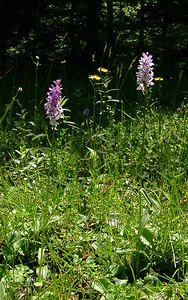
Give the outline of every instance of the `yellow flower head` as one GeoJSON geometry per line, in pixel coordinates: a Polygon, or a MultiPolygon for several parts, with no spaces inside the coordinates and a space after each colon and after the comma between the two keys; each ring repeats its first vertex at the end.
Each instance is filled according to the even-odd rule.
{"type": "Polygon", "coordinates": [[[95,74],[93,75],[89,75],[89,79],[91,80],[95,80],[99,81],[101,78],[101,77],[95,74]]]}
{"type": "Polygon", "coordinates": [[[163,81],[163,78],[161,77],[157,77],[153,79],[156,81],[163,81]]]}
{"type": "Polygon", "coordinates": [[[108,71],[108,69],[101,67],[100,67],[97,69],[98,71],[99,72],[107,73],[108,71]]]}

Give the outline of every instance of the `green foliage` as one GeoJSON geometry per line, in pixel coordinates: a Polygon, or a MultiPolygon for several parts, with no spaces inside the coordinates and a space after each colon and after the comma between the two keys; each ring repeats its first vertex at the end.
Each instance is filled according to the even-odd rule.
{"type": "MultiPolygon", "coordinates": [[[[187,124],[187,104],[173,111],[164,111],[157,103],[160,99],[160,81],[156,87],[156,103],[152,103],[152,93],[145,104],[136,105],[132,113],[128,114],[119,99],[120,91],[113,87],[113,79],[109,70],[100,67],[97,74],[88,76],[93,88],[90,108],[92,112],[86,111],[81,125],[69,122],[68,117],[58,126],[58,130],[52,130],[41,112],[34,106],[33,116],[23,108],[15,96],[0,120],[1,130],[0,135],[1,139],[0,152],[1,161],[0,170],[0,299],[63,299],[67,300],[90,299],[110,300],[121,299],[186,299],[187,295],[188,266],[187,217],[187,161],[188,157],[187,148],[188,131],[187,124]],[[14,119],[12,108],[14,102],[17,106],[14,119]]],[[[119,87],[132,67],[133,61],[124,76],[120,75],[119,87]]],[[[83,93],[75,89],[74,94],[81,98],[83,93]]],[[[68,106],[67,98],[63,97],[62,104],[68,106]]],[[[66,113],[70,115],[70,110],[66,109],[66,113]]],[[[37,99],[37,88],[34,93],[37,99]]]]}
{"type": "Polygon", "coordinates": [[[105,1],[77,1],[76,6],[74,0],[61,2],[57,1],[52,3],[48,0],[41,4],[31,0],[27,5],[22,1],[9,1],[8,5],[4,0],[0,7],[2,26],[5,30],[0,29],[2,47],[1,51],[2,59],[6,54],[6,63],[15,64],[14,58],[19,61],[24,57],[30,58],[38,55],[48,63],[52,60],[56,59],[60,61],[69,59],[75,62],[81,59],[82,63],[92,63],[92,57],[95,58],[99,65],[102,57],[108,62],[108,50],[101,56],[101,49],[105,48],[116,53],[121,59],[125,52],[134,57],[139,52],[146,48],[150,48],[154,52],[160,56],[164,63],[176,62],[186,64],[187,27],[186,22],[186,1],[172,1],[170,2],[157,0],[137,1],[115,1],[111,0],[105,1]],[[114,42],[119,37],[118,43],[114,42]]]}
{"type": "MultiPolygon", "coordinates": [[[[90,115],[80,127],[60,126],[59,131],[52,134],[45,129],[45,122],[37,125],[27,117],[26,111],[21,110],[12,126],[1,131],[1,143],[0,204],[1,208],[0,225],[0,238],[1,242],[0,255],[1,260],[0,275],[0,299],[61,299],[171,299],[176,299],[178,294],[184,300],[187,296],[187,276],[188,252],[187,235],[187,157],[187,107],[183,106],[175,112],[163,111],[149,104],[146,110],[139,106],[133,117],[121,112],[123,118],[120,123],[115,121],[114,114],[109,113],[109,119],[105,126],[101,126],[107,113],[105,106],[111,91],[107,75],[100,84],[96,86],[96,105],[104,104],[101,109],[96,110],[95,119],[90,115]],[[146,133],[143,140],[143,128],[146,133]]],[[[113,98],[109,105],[114,105],[113,98]]]]}

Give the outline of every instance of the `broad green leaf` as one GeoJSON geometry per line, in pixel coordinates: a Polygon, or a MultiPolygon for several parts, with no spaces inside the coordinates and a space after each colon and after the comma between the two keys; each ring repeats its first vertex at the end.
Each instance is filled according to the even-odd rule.
{"type": "Polygon", "coordinates": [[[93,283],[93,288],[99,292],[99,293],[103,294],[107,294],[114,289],[114,285],[107,279],[106,278],[102,278],[97,281],[93,283]]]}
{"type": "Polygon", "coordinates": [[[43,285],[43,281],[38,281],[34,283],[34,286],[38,287],[42,287],[43,285]]]}
{"type": "Polygon", "coordinates": [[[38,253],[38,264],[41,266],[42,265],[44,260],[45,248],[39,248],[38,253]]]}
{"type": "Polygon", "coordinates": [[[149,229],[145,227],[143,230],[142,235],[147,241],[153,249],[154,245],[153,238],[154,238],[153,234],[149,229]]]}
{"type": "Polygon", "coordinates": [[[48,276],[49,270],[48,271],[48,266],[46,265],[41,267],[36,268],[36,272],[38,277],[44,279],[42,280],[46,280],[48,276]]]}
{"type": "Polygon", "coordinates": [[[5,295],[5,291],[3,283],[0,281],[0,300],[3,300],[5,295]]]}

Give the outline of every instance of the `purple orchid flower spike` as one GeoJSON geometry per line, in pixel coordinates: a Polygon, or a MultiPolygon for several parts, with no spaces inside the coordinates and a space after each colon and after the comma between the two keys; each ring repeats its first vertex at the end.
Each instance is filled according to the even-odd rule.
{"type": "Polygon", "coordinates": [[[63,119],[63,109],[61,106],[61,92],[62,88],[61,81],[59,78],[59,80],[55,80],[49,89],[48,93],[47,94],[46,102],[44,105],[45,111],[46,109],[47,118],[49,118],[51,124],[53,129],[56,129],[57,125],[58,127],[58,122],[62,117],[63,119]]]}
{"type": "Polygon", "coordinates": [[[154,81],[153,83],[154,78],[153,65],[154,65],[152,57],[148,52],[145,53],[143,53],[141,59],[140,57],[138,68],[138,72],[136,73],[137,77],[137,86],[138,84],[137,90],[141,90],[144,94],[150,86],[154,85],[154,81]]]}

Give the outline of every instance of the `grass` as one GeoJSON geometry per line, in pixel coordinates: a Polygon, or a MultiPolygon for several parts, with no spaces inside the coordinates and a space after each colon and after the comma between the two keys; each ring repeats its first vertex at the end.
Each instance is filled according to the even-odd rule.
{"type": "Polygon", "coordinates": [[[188,299],[188,278],[187,274],[188,254],[187,223],[187,189],[188,185],[187,170],[188,157],[187,146],[188,135],[187,120],[187,107],[183,106],[175,111],[164,111],[150,104],[147,108],[137,107],[131,117],[121,110],[121,121],[115,122],[114,111],[119,103],[109,96],[112,91],[108,87],[108,80],[104,78],[105,87],[97,86],[99,93],[93,101],[101,107],[93,113],[100,118],[94,124],[92,117],[84,120],[81,126],[68,126],[63,123],[55,134],[53,148],[51,145],[52,133],[43,119],[35,114],[35,121],[19,106],[17,115],[10,126],[4,125],[6,117],[10,115],[8,107],[2,120],[0,155],[1,159],[0,178],[0,299],[5,300],[32,299],[60,300],[98,299],[102,300],[129,299],[188,299]],[[108,126],[103,125],[108,121],[108,126]]]}

